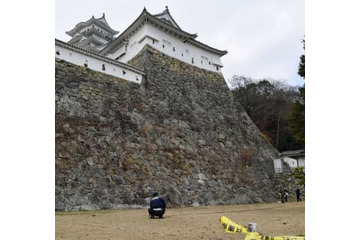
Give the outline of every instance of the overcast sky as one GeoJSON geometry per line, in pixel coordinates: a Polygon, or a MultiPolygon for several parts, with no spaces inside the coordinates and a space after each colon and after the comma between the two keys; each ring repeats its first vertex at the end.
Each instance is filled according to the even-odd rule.
{"type": "Polygon", "coordinates": [[[304,85],[304,80],[297,73],[300,55],[305,53],[301,42],[305,35],[305,0],[225,0],[221,1],[209,0],[179,0],[175,1],[155,0],[148,1],[144,0],[106,0],[100,1],[96,0],[55,0],[55,34],[57,39],[64,41],[71,40],[64,31],[69,31],[79,22],[86,21],[93,16],[99,18],[104,13],[110,26],[121,33],[140,15],[144,7],[152,14],[161,13],[167,5],[174,19],[184,31],[198,34],[197,40],[220,50],[227,50],[228,54],[221,58],[224,66],[222,71],[226,80],[231,79],[234,74],[250,77],[257,79],[266,78],[277,80],[285,80],[291,85],[304,85]]]}

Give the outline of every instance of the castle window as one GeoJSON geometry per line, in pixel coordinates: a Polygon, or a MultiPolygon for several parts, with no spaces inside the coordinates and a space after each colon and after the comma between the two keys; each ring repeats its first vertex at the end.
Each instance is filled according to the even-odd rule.
{"type": "Polygon", "coordinates": [[[56,51],[56,55],[60,55],[60,52],[58,51],[56,51]]]}
{"type": "Polygon", "coordinates": [[[219,69],[218,65],[216,68],[217,72],[219,69]]]}
{"type": "Polygon", "coordinates": [[[194,65],[194,58],[192,58],[192,62],[194,65]]]}
{"type": "Polygon", "coordinates": [[[209,60],[209,65],[211,65],[211,62],[209,60]]]}
{"type": "Polygon", "coordinates": [[[163,47],[164,49],[166,45],[166,47],[171,47],[171,42],[163,39],[163,47]]]}
{"type": "Polygon", "coordinates": [[[86,67],[87,69],[88,65],[87,63],[86,63],[84,63],[84,67],[86,67]]]}
{"type": "Polygon", "coordinates": [[[173,51],[175,52],[175,47],[173,47],[173,51]]]}
{"type": "Polygon", "coordinates": [[[123,70],[122,72],[124,76],[126,73],[127,72],[123,70]]]}
{"type": "Polygon", "coordinates": [[[208,60],[208,58],[204,56],[201,56],[202,61],[201,62],[201,63],[209,61],[208,60]]]}
{"type": "Polygon", "coordinates": [[[102,70],[105,71],[106,69],[105,68],[105,64],[102,64],[102,70]]]}

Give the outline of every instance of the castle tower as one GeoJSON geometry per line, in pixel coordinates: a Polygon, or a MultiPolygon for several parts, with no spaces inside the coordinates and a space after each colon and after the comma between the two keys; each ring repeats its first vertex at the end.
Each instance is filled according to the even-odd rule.
{"type": "Polygon", "coordinates": [[[103,49],[113,40],[115,35],[120,33],[111,28],[105,18],[105,13],[101,18],[96,18],[93,16],[87,21],[78,23],[74,28],[66,33],[68,35],[72,37],[68,42],[68,43],[93,52],[98,52],[103,49]]]}
{"type": "Polygon", "coordinates": [[[192,34],[182,30],[171,15],[167,6],[164,11],[158,14],[150,14],[145,7],[140,15],[130,26],[108,45],[98,53],[109,58],[125,63],[129,62],[135,56],[147,45],[156,49],[169,56],[202,69],[221,73],[221,69],[223,65],[220,58],[228,53],[226,50],[219,50],[209,46],[196,40],[198,34],[192,34]]]}
{"type": "MultiPolygon", "coordinates": [[[[181,29],[172,16],[167,6],[165,10],[157,14],[151,14],[145,8],[134,22],[119,35],[115,37],[119,32],[110,27],[105,18],[105,14],[99,18],[91,17],[88,21],[78,23],[72,30],[65,32],[72,37],[66,44],[60,41],[56,41],[56,56],[69,62],[82,65],[97,70],[106,71],[107,74],[119,75],[113,67],[110,71],[102,61],[112,62],[118,67],[118,63],[128,65],[130,61],[142,51],[147,45],[159,51],[163,54],[204,70],[220,73],[223,66],[220,58],[227,54],[227,50],[220,50],[205,44],[197,40],[198,35],[195,33],[189,33],[181,29]],[[97,54],[90,56],[91,52],[97,54]],[[74,50],[74,55],[72,56],[74,50]]],[[[135,76],[140,71],[134,71],[134,77],[138,83],[140,78],[135,76]]]]}

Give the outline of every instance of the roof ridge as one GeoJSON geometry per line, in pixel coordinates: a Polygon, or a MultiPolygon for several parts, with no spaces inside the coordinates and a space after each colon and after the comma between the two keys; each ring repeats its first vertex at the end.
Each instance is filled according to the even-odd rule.
{"type": "Polygon", "coordinates": [[[166,14],[168,14],[168,15],[175,25],[175,27],[180,28],[178,29],[182,30],[175,20],[174,19],[171,14],[168,8],[168,6],[165,6],[165,10],[162,12],[158,14],[153,14],[151,15],[159,19],[158,16],[162,16],[166,14]]]}

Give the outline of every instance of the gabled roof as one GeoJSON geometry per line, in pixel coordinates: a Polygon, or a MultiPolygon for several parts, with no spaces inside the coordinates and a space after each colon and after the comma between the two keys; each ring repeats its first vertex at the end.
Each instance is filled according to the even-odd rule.
{"type": "Polygon", "coordinates": [[[166,22],[166,23],[170,24],[175,27],[181,30],[181,29],[177,23],[175,21],[171,15],[169,11],[167,6],[166,5],[166,9],[161,13],[153,15],[155,17],[161,20],[166,22]]]}
{"type": "MultiPolygon", "coordinates": [[[[125,40],[141,27],[144,22],[151,22],[172,32],[182,39],[183,40],[191,39],[195,39],[197,36],[197,34],[191,34],[181,30],[176,23],[177,27],[173,25],[166,21],[160,19],[151,14],[147,11],[145,7],[144,7],[143,11],[135,21],[110,44],[104,49],[101,52],[101,54],[105,54],[115,49],[125,40]]],[[[168,10],[168,9],[163,12],[163,13],[167,12],[167,16],[168,15],[172,18],[168,10]]],[[[159,16],[163,16],[162,13],[160,14],[156,14],[159,16]]]]}
{"type": "Polygon", "coordinates": [[[148,12],[144,6],[143,11],[137,19],[122,33],[111,43],[100,52],[102,54],[106,54],[118,48],[124,40],[125,40],[129,37],[136,31],[146,22],[150,22],[159,27],[165,29],[175,36],[179,38],[183,41],[191,41],[191,43],[199,47],[210,51],[214,53],[220,55],[224,55],[228,53],[225,51],[219,50],[206,45],[196,40],[197,34],[191,34],[186,32],[182,30],[172,17],[167,7],[162,13],[153,15],[148,12]]]}
{"type": "Polygon", "coordinates": [[[84,27],[94,24],[95,24],[109,32],[113,36],[119,33],[119,32],[111,28],[107,22],[105,18],[105,14],[102,15],[104,16],[96,19],[93,15],[88,21],[79,23],[71,30],[66,32],[66,34],[72,37],[84,27]]]}

